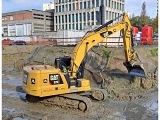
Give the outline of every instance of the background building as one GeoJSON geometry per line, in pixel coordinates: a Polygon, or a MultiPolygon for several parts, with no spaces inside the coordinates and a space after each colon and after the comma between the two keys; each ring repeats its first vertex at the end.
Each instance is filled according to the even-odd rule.
{"type": "Polygon", "coordinates": [[[105,20],[105,22],[115,18],[120,15],[124,12],[124,0],[54,0],[55,7],[54,26],[54,30],[64,29],[67,30],[82,30],[88,27],[93,26],[98,24],[99,14],[100,7],[103,3],[104,7],[104,15],[102,16],[105,20]]]}
{"type": "Polygon", "coordinates": [[[54,5],[51,1],[50,3],[47,3],[43,4],[43,11],[51,10],[54,9],[54,5]]]}
{"type": "Polygon", "coordinates": [[[36,40],[40,38],[36,35],[35,37],[35,33],[41,32],[52,31],[54,30],[53,25],[54,21],[53,18],[53,12],[49,12],[37,10],[22,10],[24,11],[20,11],[7,13],[2,14],[2,35],[3,39],[10,38],[8,39],[17,40],[36,40]]]}

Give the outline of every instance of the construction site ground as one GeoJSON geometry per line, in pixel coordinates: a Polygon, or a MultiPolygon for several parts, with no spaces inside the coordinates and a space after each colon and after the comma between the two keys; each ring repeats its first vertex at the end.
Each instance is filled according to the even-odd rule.
{"type": "Polygon", "coordinates": [[[61,119],[70,120],[158,120],[158,46],[136,46],[135,48],[141,61],[146,65],[145,69],[147,78],[141,78],[137,77],[133,78],[128,75],[126,69],[123,65],[125,58],[123,46],[117,47],[108,47],[98,46],[91,49],[87,55],[85,69],[85,77],[91,81],[91,87],[95,87],[102,88],[101,84],[104,78],[105,83],[103,87],[108,93],[106,101],[97,101],[93,100],[92,109],[86,112],[78,110],[66,108],[62,108],[58,106],[46,106],[34,103],[28,103],[25,98],[26,93],[22,89],[22,69],[24,65],[37,64],[45,64],[54,65],[54,59],[59,56],[71,55],[74,47],[60,46],[25,45],[23,46],[3,46],[2,49],[2,119],[5,120],[63,120],[61,119]]]}

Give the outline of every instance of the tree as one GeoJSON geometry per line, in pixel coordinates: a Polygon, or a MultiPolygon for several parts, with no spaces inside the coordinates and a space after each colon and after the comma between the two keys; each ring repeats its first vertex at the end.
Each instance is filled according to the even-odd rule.
{"type": "Polygon", "coordinates": [[[132,26],[138,27],[139,29],[140,31],[141,29],[144,25],[152,25],[152,21],[149,16],[146,15],[147,11],[146,13],[146,4],[145,1],[142,5],[142,9],[141,14],[142,15],[134,17],[130,19],[132,26]]]}
{"type": "Polygon", "coordinates": [[[158,16],[154,19],[153,20],[152,24],[153,30],[154,32],[158,33],[158,16]]]}

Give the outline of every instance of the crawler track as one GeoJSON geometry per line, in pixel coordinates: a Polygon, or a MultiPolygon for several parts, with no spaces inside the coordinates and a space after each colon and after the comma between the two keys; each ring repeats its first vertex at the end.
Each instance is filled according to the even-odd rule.
{"type": "Polygon", "coordinates": [[[74,109],[78,109],[85,112],[90,110],[92,106],[92,102],[89,98],[75,94],[64,94],[66,95],[61,95],[49,97],[41,98],[29,95],[26,96],[26,100],[29,102],[37,102],[46,106],[53,106],[55,105],[61,107],[69,108],[74,109]]]}
{"type": "Polygon", "coordinates": [[[46,97],[43,98],[29,95],[27,93],[26,97],[26,100],[29,102],[36,102],[40,104],[43,104],[45,106],[56,106],[68,108],[74,109],[78,109],[85,112],[91,110],[92,106],[92,101],[88,98],[92,98],[96,100],[101,101],[105,100],[107,96],[107,94],[106,90],[97,88],[94,88],[90,91],[82,93],[78,93],[66,94],[54,96],[46,97]]]}

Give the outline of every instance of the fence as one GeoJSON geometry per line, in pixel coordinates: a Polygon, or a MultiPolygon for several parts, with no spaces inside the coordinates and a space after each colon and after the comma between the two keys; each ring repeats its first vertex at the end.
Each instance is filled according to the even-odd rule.
{"type": "MultiPolygon", "coordinates": [[[[66,45],[64,46],[68,45],[67,46],[71,45],[75,45],[80,41],[82,37],[70,37],[66,38],[44,38],[40,40],[36,41],[32,40],[27,42],[28,45],[56,45],[54,46],[59,45],[63,45],[61,46],[66,45]]],[[[115,47],[118,46],[122,46],[123,44],[123,38],[121,37],[107,37],[109,38],[105,39],[101,42],[97,44],[98,46],[102,45],[110,47],[110,46],[114,47],[115,45],[115,47]]],[[[133,41],[135,45],[142,45],[151,44],[149,45],[154,44],[158,44],[158,38],[153,38],[151,43],[148,43],[146,39],[146,41],[141,41],[141,38],[143,37],[133,37],[133,41]]],[[[12,40],[2,40],[2,45],[8,45],[12,42],[14,41],[12,40]]]]}

